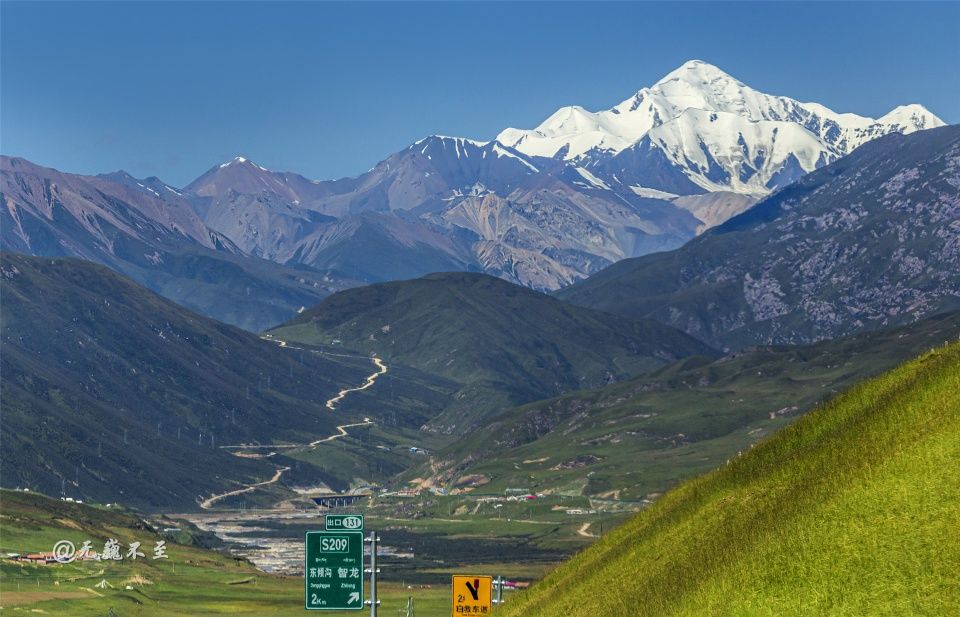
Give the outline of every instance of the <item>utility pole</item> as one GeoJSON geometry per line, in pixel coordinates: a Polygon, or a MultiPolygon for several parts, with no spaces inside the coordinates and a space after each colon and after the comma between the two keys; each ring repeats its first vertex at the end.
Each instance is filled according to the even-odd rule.
{"type": "Polygon", "coordinates": [[[380,571],[377,567],[377,545],[380,540],[375,531],[371,531],[369,535],[364,541],[371,545],[370,562],[370,566],[365,572],[370,575],[370,599],[364,602],[370,606],[370,617],[377,617],[377,608],[380,602],[377,598],[377,575],[380,571]]]}

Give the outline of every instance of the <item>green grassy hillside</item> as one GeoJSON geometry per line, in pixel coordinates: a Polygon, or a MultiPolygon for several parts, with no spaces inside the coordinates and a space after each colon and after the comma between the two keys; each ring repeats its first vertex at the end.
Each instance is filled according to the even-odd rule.
{"type": "Polygon", "coordinates": [[[509,487],[636,501],[675,486],[678,482],[714,468],[732,455],[785,426],[816,405],[859,382],[893,368],[923,352],[960,336],[960,311],[901,326],[812,345],[757,348],[718,359],[689,358],[653,373],[590,391],[581,391],[507,410],[473,432],[438,452],[429,469],[425,466],[408,471],[409,478],[431,474],[447,485],[483,483],[477,490],[495,493],[509,487]]]}
{"type": "Polygon", "coordinates": [[[431,423],[445,432],[455,426],[462,429],[478,421],[484,413],[572,390],[593,387],[638,374],[692,354],[710,354],[713,350],[677,330],[649,321],[628,319],[569,305],[550,297],[486,275],[463,273],[440,273],[409,281],[378,284],[338,293],[269,333],[276,338],[316,344],[338,342],[348,348],[376,352],[389,361],[404,364],[459,382],[462,386],[445,413],[431,423]]]}
{"type": "Polygon", "coordinates": [[[715,471],[684,484],[554,572],[503,610],[500,616],[753,615],[949,615],[960,605],[960,544],[956,531],[960,528],[960,396],[960,344],[953,343],[855,387],[715,471]]]}

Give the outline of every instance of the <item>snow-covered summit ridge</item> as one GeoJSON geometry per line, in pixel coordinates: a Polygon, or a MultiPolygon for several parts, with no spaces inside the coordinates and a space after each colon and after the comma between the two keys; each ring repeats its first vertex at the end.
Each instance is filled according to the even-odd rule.
{"type": "MultiPolygon", "coordinates": [[[[498,134],[497,140],[528,155],[554,156],[565,146],[570,146],[564,158],[576,158],[595,148],[617,152],[640,140],[650,129],[674,120],[688,109],[730,113],[752,121],[788,121],[812,125],[806,128],[829,142],[840,141],[826,130],[812,128],[818,125],[835,125],[849,135],[875,125],[898,126],[907,132],[944,125],[942,121],[921,105],[915,104],[898,107],[878,120],[850,113],[838,113],[818,103],[802,103],[786,97],[765,94],[751,88],[717,67],[700,60],[691,60],[669,73],[651,87],[643,89],[609,110],[592,112],[578,106],[562,107],[533,130],[509,128],[498,134]]],[[[844,154],[868,139],[862,137],[845,147],[844,154]]]]}
{"type": "Polygon", "coordinates": [[[766,94],[753,89],[712,64],[693,59],[609,110],[593,112],[579,106],[562,107],[533,130],[507,128],[496,137],[497,141],[529,156],[555,157],[587,164],[622,152],[641,143],[654,144],[696,184],[707,190],[729,189],[760,194],[767,193],[779,173],[808,172],[846,154],[867,141],[891,132],[910,132],[944,125],[943,121],[919,104],[899,106],[877,120],[851,113],[838,113],[818,103],[803,103],[787,97],[766,94]],[[742,169],[742,161],[749,160],[749,169],[742,169]]]}

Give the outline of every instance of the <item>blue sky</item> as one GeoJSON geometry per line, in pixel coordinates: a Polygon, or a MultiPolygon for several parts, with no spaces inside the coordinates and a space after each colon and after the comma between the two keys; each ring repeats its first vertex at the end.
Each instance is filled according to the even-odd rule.
{"type": "Polygon", "coordinates": [[[422,136],[434,133],[489,139],[506,126],[532,128],[561,105],[578,104],[594,110],[610,107],[693,57],[711,62],[758,90],[824,104],[836,110],[879,116],[900,103],[920,102],[949,123],[960,123],[960,36],[960,3],[768,3],[529,3],[334,4],[330,3],[1,3],[0,10],[0,151],[68,171],[93,174],[118,169],[183,185],[217,163],[241,154],[271,169],[294,171],[319,179],[356,175],[422,136]]]}

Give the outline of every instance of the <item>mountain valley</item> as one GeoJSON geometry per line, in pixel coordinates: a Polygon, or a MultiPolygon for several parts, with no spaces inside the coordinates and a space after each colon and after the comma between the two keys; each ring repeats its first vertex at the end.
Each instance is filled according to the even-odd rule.
{"type": "Polygon", "coordinates": [[[960,521],[960,397],[960,127],[948,77],[952,66],[939,7],[790,7],[637,3],[530,5],[293,3],[280,12],[264,3],[48,6],[4,3],[3,23],[3,152],[0,167],[0,611],[79,616],[292,615],[344,605],[378,614],[538,616],[947,614],[960,600],[955,522],[960,521]],[[770,95],[694,55],[708,54],[770,95]],[[487,581],[506,602],[483,602],[487,581]]]}

